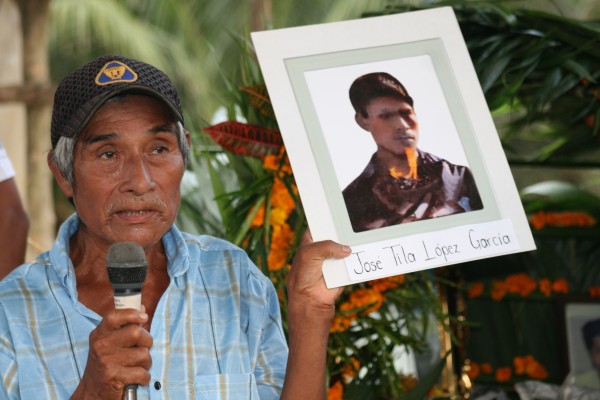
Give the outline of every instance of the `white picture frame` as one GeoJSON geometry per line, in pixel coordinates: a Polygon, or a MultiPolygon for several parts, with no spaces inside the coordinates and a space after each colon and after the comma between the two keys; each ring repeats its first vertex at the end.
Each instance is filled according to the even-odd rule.
{"type": "Polygon", "coordinates": [[[336,287],[379,278],[494,256],[535,249],[534,240],[497,133],[457,21],[451,6],[363,19],[251,33],[252,39],[292,167],[313,240],[329,239],[352,246],[353,255],[344,260],[326,260],[323,271],[328,287],[336,287]],[[354,119],[354,111],[348,99],[348,87],[357,76],[376,71],[388,72],[399,79],[413,98],[420,125],[419,148],[456,164],[466,166],[471,170],[484,207],[480,210],[356,232],[352,228],[341,190],[366,166],[374,149],[367,132],[361,131],[354,119]]]}

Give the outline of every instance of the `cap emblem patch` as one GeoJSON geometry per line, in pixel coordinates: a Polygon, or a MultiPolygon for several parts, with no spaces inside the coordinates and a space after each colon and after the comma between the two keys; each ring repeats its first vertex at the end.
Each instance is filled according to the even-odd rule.
{"type": "Polygon", "coordinates": [[[134,82],[138,79],[138,75],[129,67],[125,64],[121,62],[117,61],[110,61],[103,66],[100,71],[96,77],[95,82],[99,86],[122,82],[134,82]]]}

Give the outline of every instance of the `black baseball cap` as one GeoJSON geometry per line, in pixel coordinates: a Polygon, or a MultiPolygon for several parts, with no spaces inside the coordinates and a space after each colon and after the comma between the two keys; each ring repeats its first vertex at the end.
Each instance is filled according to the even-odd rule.
{"type": "Polygon", "coordinates": [[[68,137],[73,137],[83,129],[97,110],[109,99],[115,96],[126,92],[151,96],[163,102],[173,113],[175,119],[183,124],[184,119],[180,100],[176,90],[171,81],[165,73],[153,66],[137,60],[115,55],[108,55],[94,59],[68,75],[60,83],[55,93],[51,127],[51,140],[53,149],[61,136],[68,137]]]}

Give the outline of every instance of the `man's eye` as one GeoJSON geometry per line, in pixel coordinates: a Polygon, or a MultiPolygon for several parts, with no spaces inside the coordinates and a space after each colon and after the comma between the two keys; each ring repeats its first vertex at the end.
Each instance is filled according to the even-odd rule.
{"type": "Polygon", "coordinates": [[[164,153],[168,151],[168,148],[164,146],[159,146],[154,149],[154,153],[155,153],[159,154],[164,153]]]}
{"type": "Polygon", "coordinates": [[[105,159],[109,159],[114,157],[115,155],[115,153],[111,151],[108,151],[101,154],[101,158],[105,159]]]}

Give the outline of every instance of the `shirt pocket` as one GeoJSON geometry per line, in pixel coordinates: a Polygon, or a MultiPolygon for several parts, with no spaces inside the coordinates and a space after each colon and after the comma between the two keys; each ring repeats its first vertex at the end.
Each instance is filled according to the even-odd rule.
{"type": "Polygon", "coordinates": [[[195,393],[198,399],[205,400],[229,400],[248,399],[259,400],[259,396],[255,379],[254,374],[220,374],[218,375],[202,375],[196,376],[194,386],[195,393]]]}

